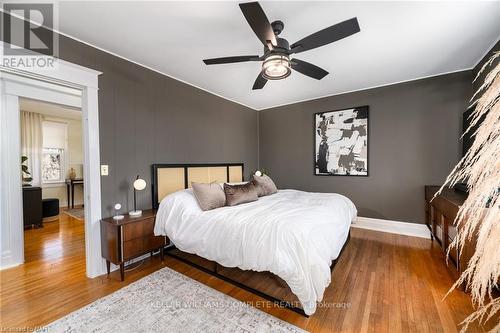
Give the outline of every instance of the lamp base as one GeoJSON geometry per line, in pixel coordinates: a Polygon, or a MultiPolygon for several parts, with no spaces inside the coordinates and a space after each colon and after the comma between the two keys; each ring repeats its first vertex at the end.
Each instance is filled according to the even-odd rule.
{"type": "Polygon", "coordinates": [[[124,219],[124,215],[117,215],[113,216],[113,219],[118,220],[124,219]]]}
{"type": "Polygon", "coordinates": [[[142,210],[134,210],[136,211],[131,211],[130,210],[129,215],[134,217],[141,216],[142,214],[142,210]]]}

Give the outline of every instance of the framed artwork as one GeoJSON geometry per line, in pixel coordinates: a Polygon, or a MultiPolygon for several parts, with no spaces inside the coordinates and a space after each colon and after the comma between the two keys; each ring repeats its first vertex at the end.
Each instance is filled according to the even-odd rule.
{"type": "Polygon", "coordinates": [[[336,176],[368,176],[368,135],[369,127],[368,116],[369,106],[361,106],[346,109],[316,113],[314,115],[315,144],[314,163],[315,175],[336,176]]]}

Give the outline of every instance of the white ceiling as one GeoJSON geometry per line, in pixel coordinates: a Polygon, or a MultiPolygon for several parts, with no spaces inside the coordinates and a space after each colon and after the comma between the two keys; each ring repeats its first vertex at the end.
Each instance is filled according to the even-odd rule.
{"type": "Polygon", "coordinates": [[[81,120],[82,116],[81,109],[78,109],[66,106],[24,98],[20,98],[20,110],[42,114],[46,116],[60,118],[81,120]]]}
{"type": "Polygon", "coordinates": [[[208,66],[203,64],[202,59],[222,56],[262,54],[262,46],[248,25],[240,10],[237,2],[206,2],[63,2],[59,3],[59,30],[78,39],[223,97],[257,109],[262,109],[289,103],[467,69],[472,68],[498,38],[500,30],[500,1],[442,2],[296,2],[260,2],[270,21],[281,19],[286,25],[281,35],[291,43],[328,26],[356,16],[362,29],[360,33],[324,47],[298,54],[297,58],[316,64],[331,73],[319,82],[294,71],[286,80],[270,82],[261,90],[252,91],[251,87],[260,70],[260,63],[255,62],[208,66]]]}

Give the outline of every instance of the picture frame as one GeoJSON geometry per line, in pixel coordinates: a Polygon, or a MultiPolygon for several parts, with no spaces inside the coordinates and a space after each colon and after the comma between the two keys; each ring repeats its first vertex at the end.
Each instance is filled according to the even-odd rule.
{"type": "Polygon", "coordinates": [[[314,168],[314,175],[321,176],[358,176],[365,177],[369,176],[369,105],[355,107],[314,113],[313,117],[314,137],[314,154],[313,158],[314,168]]]}

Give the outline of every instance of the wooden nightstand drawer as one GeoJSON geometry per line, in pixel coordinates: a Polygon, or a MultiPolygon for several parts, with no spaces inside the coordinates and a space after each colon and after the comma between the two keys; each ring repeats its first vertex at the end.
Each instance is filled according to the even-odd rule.
{"type": "Polygon", "coordinates": [[[165,245],[165,237],[161,236],[149,236],[147,237],[135,238],[131,240],[125,241],[123,243],[123,260],[129,260],[129,259],[149,252],[157,249],[165,245]]]}
{"type": "Polygon", "coordinates": [[[155,218],[148,218],[150,219],[143,220],[139,223],[130,223],[123,226],[123,238],[124,242],[130,240],[147,236],[153,234],[154,226],[155,222],[155,218]]]}
{"type": "Polygon", "coordinates": [[[123,260],[128,260],[139,255],[144,253],[145,252],[144,247],[144,243],[143,238],[136,238],[131,240],[125,241],[123,243],[123,260]]]}

